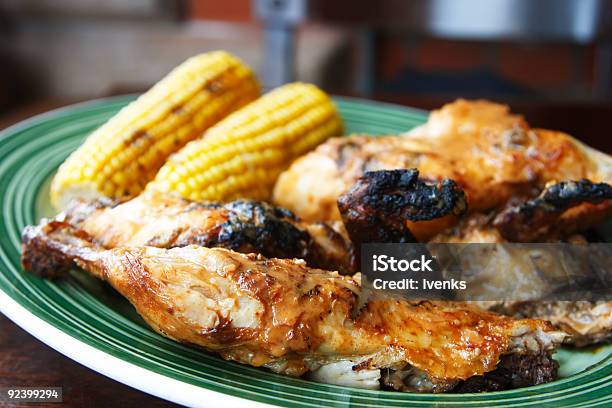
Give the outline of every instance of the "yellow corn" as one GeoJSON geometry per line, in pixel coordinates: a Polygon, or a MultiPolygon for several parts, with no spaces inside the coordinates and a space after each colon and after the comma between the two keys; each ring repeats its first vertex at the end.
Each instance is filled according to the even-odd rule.
{"type": "Polygon", "coordinates": [[[313,84],[292,83],[276,89],[230,115],[208,130],[202,138],[191,142],[170,158],[147,188],[165,192],[172,192],[193,200],[207,200],[222,201],[241,198],[268,199],[278,176],[294,160],[330,137],[342,134],[342,122],[333,103],[327,95],[313,84]]]}
{"type": "Polygon", "coordinates": [[[128,197],[137,195],[154,176],[170,154],[178,150],[188,142],[201,136],[203,132],[229,114],[258,97],[260,93],[259,85],[252,71],[234,56],[222,51],[215,51],[194,56],[177,67],[147,92],[126,107],[90,135],[81,147],[74,152],[60,167],[51,184],[51,201],[58,208],[63,208],[73,197],[94,198],[103,195],[113,197],[128,197]]]}

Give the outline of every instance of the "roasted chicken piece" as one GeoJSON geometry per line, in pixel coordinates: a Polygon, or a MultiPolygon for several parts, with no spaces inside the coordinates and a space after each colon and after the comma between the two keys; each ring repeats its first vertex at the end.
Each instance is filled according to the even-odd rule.
{"type": "Polygon", "coordinates": [[[419,242],[410,230],[421,222],[433,222],[459,216],[466,212],[467,206],[464,192],[454,181],[446,179],[438,183],[427,183],[418,179],[419,172],[415,169],[409,170],[394,170],[367,172],[345,193],[340,196],[337,204],[347,233],[352,243],[352,270],[359,271],[361,256],[361,243],[398,243],[419,242]]]}
{"type": "MultiPolygon", "coordinates": [[[[343,226],[323,223],[305,223],[286,210],[257,201],[239,200],[224,204],[198,203],[152,191],[148,191],[133,199],[119,204],[105,199],[93,203],[76,201],[66,211],[55,218],[85,232],[105,249],[123,246],[152,246],[164,248],[182,247],[192,244],[209,247],[223,247],[245,253],[253,252],[269,257],[304,259],[309,266],[349,273],[358,272],[358,256],[352,248],[357,248],[363,237],[354,245],[348,240],[343,226]]],[[[410,234],[404,224],[406,220],[430,220],[460,213],[466,210],[465,197],[462,190],[450,180],[432,184],[418,180],[418,172],[414,170],[370,172],[358,180],[359,191],[349,192],[341,197],[345,209],[354,206],[344,220],[349,233],[360,228],[361,234],[372,235],[381,229],[380,221],[383,217],[388,224],[392,222],[402,230],[394,234],[410,234]],[[370,216],[375,212],[379,213],[377,220],[370,216]]],[[[391,225],[385,231],[391,231],[391,225]]]]}
{"type": "Polygon", "coordinates": [[[598,343],[608,342],[612,340],[612,302],[606,301],[546,301],[536,302],[505,301],[486,304],[486,309],[507,315],[519,318],[538,316],[538,318],[545,319],[568,334],[563,343],[580,347],[598,343]]]}
{"type": "MultiPolygon", "coordinates": [[[[403,135],[382,137],[358,136],[332,139],[298,160],[280,176],[274,191],[274,203],[287,207],[306,220],[332,220],[342,218],[334,202],[366,171],[415,167],[425,179],[439,179],[445,177],[453,180],[466,191],[470,213],[462,218],[449,216],[408,225],[412,234],[420,241],[469,243],[474,242],[500,243],[510,241],[555,241],[569,238],[575,233],[592,227],[612,216],[612,202],[609,195],[612,178],[612,158],[585,145],[561,132],[530,128],[522,117],[510,113],[508,107],[490,102],[459,100],[431,113],[427,123],[403,135]]],[[[572,333],[571,340],[582,344],[607,338],[612,331],[611,303],[596,304],[582,303],[578,313],[574,313],[575,306],[571,301],[559,304],[541,303],[541,307],[522,307],[522,316],[549,318],[572,333]]],[[[514,315],[513,305],[497,306],[496,310],[514,315]]]]}
{"type": "MultiPolygon", "coordinates": [[[[474,213],[461,220],[457,225],[435,236],[430,242],[435,243],[493,243],[516,242],[565,242],[579,244],[587,243],[586,239],[575,232],[594,226],[612,215],[612,187],[605,183],[593,183],[587,180],[550,183],[536,198],[522,201],[514,199],[498,212],[492,211],[487,214],[474,213]]],[[[548,320],[569,334],[564,343],[580,346],[612,340],[612,301],[569,301],[565,300],[551,301],[522,301],[517,299],[491,302],[480,302],[480,306],[496,312],[518,317],[535,317],[548,320]]],[[[521,293],[529,292],[537,298],[537,291],[550,289],[549,287],[539,288],[543,274],[555,275],[556,271],[545,271],[517,262],[508,253],[503,269],[509,272],[504,276],[499,276],[502,282],[522,283],[523,287],[515,289],[521,293]]],[[[546,293],[541,292],[540,297],[545,297],[546,293]]],[[[487,283],[492,284],[492,280],[488,278],[487,283]]]]}
{"type": "Polygon", "coordinates": [[[391,242],[401,243],[417,241],[410,230],[410,222],[429,221],[448,216],[459,216],[466,212],[467,208],[464,192],[453,180],[446,179],[438,183],[427,183],[418,179],[419,172],[415,169],[409,170],[395,170],[368,172],[358,179],[351,189],[339,197],[337,204],[349,237],[356,246],[362,243],[391,242]]]}
{"type": "Polygon", "coordinates": [[[301,260],[266,259],[260,255],[239,253],[222,248],[208,248],[192,245],[180,248],[166,249],[145,246],[102,249],[85,232],[76,230],[66,222],[52,221],[24,229],[22,261],[25,270],[42,275],[64,273],[75,265],[109,283],[131,302],[147,323],[158,332],[177,341],[195,345],[220,354],[224,358],[294,376],[307,375],[319,381],[375,389],[382,385],[396,390],[429,392],[498,390],[547,382],[555,378],[556,364],[550,355],[565,335],[546,322],[528,319],[513,319],[459,304],[423,302],[413,303],[391,299],[360,299],[361,289],[358,277],[344,277],[336,273],[307,268],[301,260]]]}
{"type": "Polygon", "coordinates": [[[289,211],[263,202],[250,200],[238,200],[223,204],[196,202],[155,191],[148,191],[128,201],[120,202],[101,200],[93,202],[76,201],[54,219],[67,222],[76,228],[84,231],[103,247],[108,249],[123,246],[149,246],[168,248],[196,245],[211,247],[223,247],[245,253],[259,253],[267,257],[296,258],[304,259],[313,267],[350,272],[345,268],[351,264],[350,253],[351,243],[340,233],[326,223],[304,223],[289,211]]]}
{"type": "Polygon", "coordinates": [[[452,228],[446,229],[432,238],[429,242],[474,243],[532,242],[557,242],[569,239],[577,233],[594,227],[612,216],[612,185],[605,183],[595,183],[585,179],[573,181],[565,181],[557,183],[549,183],[534,199],[524,199],[514,198],[498,210],[493,210],[486,213],[473,213],[462,219],[452,228]]]}
{"type": "Polygon", "coordinates": [[[585,179],[576,181],[566,181],[549,185],[534,199],[528,200],[518,205],[511,205],[501,211],[493,221],[493,225],[506,240],[513,242],[532,242],[570,235],[576,231],[585,230],[597,225],[604,220],[612,216],[612,186],[606,183],[595,183],[585,179]]]}
{"type": "MultiPolygon", "coordinates": [[[[383,169],[417,168],[424,179],[439,180],[443,178],[452,179],[466,191],[470,211],[484,211],[502,206],[512,197],[537,194],[549,181],[577,180],[585,178],[595,182],[612,181],[612,158],[586,146],[569,136],[560,132],[530,128],[522,117],[510,113],[508,107],[490,102],[459,100],[432,112],[427,123],[403,135],[381,137],[359,136],[331,139],[295,162],[278,178],[273,197],[275,203],[291,210],[304,220],[315,221],[341,219],[335,202],[341,194],[347,191],[364,172],[383,169]]],[[[410,229],[419,240],[427,240],[450,225],[438,222],[420,224],[410,229]]]]}

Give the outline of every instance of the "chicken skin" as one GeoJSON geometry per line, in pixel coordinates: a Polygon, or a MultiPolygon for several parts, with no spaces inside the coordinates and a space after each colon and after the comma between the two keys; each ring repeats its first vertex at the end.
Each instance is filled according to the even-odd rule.
{"type": "MultiPolygon", "coordinates": [[[[587,180],[550,183],[536,198],[525,200],[513,200],[500,210],[487,213],[474,213],[464,218],[455,226],[435,236],[430,242],[438,243],[564,242],[585,245],[587,240],[576,232],[598,224],[610,216],[612,208],[612,187],[606,183],[593,183],[587,180]]],[[[535,317],[545,319],[569,334],[564,343],[583,346],[612,340],[612,302],[604,300],[594,301],[581,300],[577,301],[558,300],[554,301],[536,301],[505,300],[492,302],[482,302],[480,306],[493,311],[516,317],[535,317]]],[[[510,271],[515,275],[511,278],[509,274],[501,275],[498,285],[507,286],[509,282],[523,282],[521,293],[531,291],[534,298],[543,298],[550,286],[538,284],[547,276],[554,276],[556,272],[554,264],[547,269],[537,268],[509,257],[498,257],[507,261],[498,269],[510,271]],[[540,290],[540,295],[535,294],[540,290]]]]}
{"type": "Polygon", "coordinates": [[[66,222],[52,221],[24,229],[22,261],[25,270],[46,276],[50,273],[57,276],[76,266],[109,283],[131,302],[147,323],[158,332],[174,340],[202,347],[224,358],[294,376],[307,375],[317,380],[374,389],[381,386],[402,391],[445,392],[455,390],[486,391],[543,383],[555,378],[556,364],[550,357],[554,347],[562,341],[564,334],[543,321],[505,317],[464,305],[439,302],[416,302],[379,298],[363,298],[359,277],[345,277],[337,273],[308,268],[301,260],[268,259],[256,254],[242,254],[223,248],[207,248],[193,245],[169,250],[147,246],[123,247],[107,250],[96,244],[87,233],[77,230],[66,222]]]}
{"type": "Polygon", "coordinates": [[[211,247],[223,247],[245,253],[258,253],[270,257],[293,258],[305,259],[311,266],[347,272],[346,268],[350,263],[350,241],[326,223],[304,223],[288,211],[262,202],[250,200],[239,200],[224,204],[195,202],[155,191],[148,191],[128,201],[118,203],[107,200],[92,202],[75,201],[54,220],[65,221],[90,235],[104,248],[113,248],[123,246],[149,246],[168,248],[196,245],[211,247]]]}
{"type": "MultiPolygon", "coordinates": [[[[417,168],[424,179],[439,180],[444,178],[454,180],[467,194],[470,211],[475,212],[498,208],[514,197],[535,196],[548,182],[585,179],[595,182],[612,182],[612,158],[586,146],[569,136],[560,132],[530,128],[521,116],[510,113],[508,107],[486,101],[473,101],[459,100],[432,112],[427,123],[399,136],[356,136],[331,139],[295,162],[279,178],[275,187],[273,199],[276,204],[289,209],[304,220],[315,221],[341,219],[336,204],[337,198],[349,189],[364,172],[385,169],[417,168]]],[[[451,225],[438,222],[431,224],[424,223],[411,230],[423,242],[451,225]]]]}
{"type": "Polygon", "coordinates": [[[196,245],[208,247],[222,247],[245,253],[258,253],[268,257],[304,259],[309,266],[346,273],[357,273],[359,261],[355,250],[363,241],[362,237],[352,236],[357,240],[353,243],[345,233],[359,229],[366,234],[382,228],[377,219],[372,219],[371,214],[382,211],[387,222],[395,221],[396,235],[405,235],[409,242],[416,242],[404,224],[408,220],[430,220],[462,213],[466,210],[465,194],[452,180],[430,184],[418,179],[418,172],[414,170],[369,172],[359,179],[360,192],[350,192],[340,197],[348,210],[348,202],[355,208],[344,218],[344,225],[304,222],[287,210],[262,202],[250,200],[240,200],[223,204],[194,202],[153,191],[144,193],[130,201],[115,203],[111,201],[75,202],[66,211],[54,218],[85,232],[103,247],[108,249],[123,246],[150,246],[169,248],[196,245]],[[389,200],[391,190],[396,200],[389,200]]]}
{"type": "MultiPolygon", "coordinates": [[[[342,219],[335,201],[346,192],[364,172],[385,169],[417,168],[423,179],[438,180],[445,177],[457,183],[466,193],[469,210],[463,217],[448,216],[417,223],[405,222],[418,241],[454,243],[553,242],[571,240],[575,234],[601,224],[612,216],[612,157],[586,146],[562,132],[531,128],[521,115],[511,114],[507,106],[485,101],[459,100],[432,112],[427,123],[399,136],[359,136],[331,139],[297,161],[280,176],[274,190],[274,202],[291,210],[303,219],[313,221],[342,219]]],[[[612,302],[564,302],[517,304],[510,302],[495,303],[495,311],[512,315],[547,318],[571,334],[568,341],[583,345],[612,338],[612,302]]],[[[528,280],[530,271],[526,271],[524,278],[528,280]]]]}

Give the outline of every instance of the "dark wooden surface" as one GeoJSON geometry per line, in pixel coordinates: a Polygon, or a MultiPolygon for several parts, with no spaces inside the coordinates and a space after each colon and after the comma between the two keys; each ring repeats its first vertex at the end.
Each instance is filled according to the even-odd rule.
{"type": "MultiPolygon", "coordinates": [[[[69,359],[36,339],[20,328],[0,313],[0,387],[19,386],[63,386],[63,403],[49,404],[50,407],[130,407],[149,408],[174,406],[169,403],[119,383],[95,372],[69,359]]],[[[0,117],[0,129],[38,113],[76,102],[71,100],[61,101],[40,102],[0,117]]],[[[41,407],[46,405],[40,403],[13,405],[0,402],[0,407],[23,406],[41,407]]]]}
{"type": "MultiPolygon", "coordinates": [[[[173,405],[167,402],[136,390],[101,375],[69,359],[37,340],[0,313],[0,387],[19,386],[38,386],[42,387],[55,386],[63,387],[63,403],[49,404],[50,407],[148,407],[167,407],[173,405]]],[[[24,406],[28,404],[12,405],[0,402],[0,407],[24,406]]],[[[29,404],[38,408],[43,404],[29,404]]]]}

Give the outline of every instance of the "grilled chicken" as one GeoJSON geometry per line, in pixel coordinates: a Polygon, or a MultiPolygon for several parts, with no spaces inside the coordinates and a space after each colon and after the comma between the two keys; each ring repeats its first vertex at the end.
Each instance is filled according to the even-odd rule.
{"type": "MultiPolygon", "coordinates": [[[[609,184],[612,180],[612,158],[586,146],[562,132],[530,128],[522,116],[511,114],[506,106],[488,102],[459,100],[431,113],[427,123],[403,135],[382,137],[360,136],[332,139],[298,160],[280,176],[274,191],[274,202],[290,209],[307,221],[341,219],[341,214],[334,202],[366,171],[416,167],[424,179],[436,180],[445,177],[453,180],[466,191],[470,212],[464,217],[448,216],[425,222],[407,224],[412,234],[420,241],[465,243],[470,242],[500,243],[509,241],[522,242],[567,240],[575,233],[589,228],[612,216],[612,203],[609,184]]],[[[604,340],[612,336],[612,303],[566,302],[521,304],[520,309],[513,303],[497,302],[494,310],[512,315],[547,318],[572,334],[568,341],[583,344],[604,340]]]]}
{"type": "Polygon", "coordinates": [[[363,299],[358,277],[345,277],[333,272],[307,268],[301,260],[267,259],[260,255],[238,253],[227,249],[196,246],[166,249],[147,246],[123,247],[108,250],[97,245],[89,235],[66,222],[51,221],[24,230],[22,262],[26,270],[43,275],[63,273],[75,265],[109,283],[131,302],[147,323],[158,332],[177,341],[199,346],[219,354],[224,358],[294,376],[306,375],[320,381],[376,389],[381,386],[398,390],[431,392],[496,390],[546,382],[555,378],[556,364],[549,356],[565,335],[539,320],[509,318],[467,306],[449,303],[422,302],[414,303],[392,299],[363,299]]]}
{"type": "Polygon", "coordinates": [[[340,196],[337,204],[347,233],[352,243],[352,270],[358,271],[361,259],[361,243],[396,243],[419,242],[410,230],[422,222],[434,222],[462,215],[467,209],[466,199],[463,191],[454,181],[446,179],[438,183],[427,183],[418,179],[419,172],[415,169],[409,170],[392,170],[367,172],[345,193],[340,196]]]}
{"type": "Polygon", "coordinates": [[[549,185],[535,198],[516,205],[506,206],[496,217],[493,224],[503,237],[512,242],[535,242],[569,235],[579,230],[585,230],[598,224],[612,215],[612,186],[606,183],[595,183],[584,179],[577,181],[566,181],[549,185]]]}
{"type": "Polygon", "coordinates": [[[384,242],[418,242],[410,230],[414,222],[429,221],[445,217],[459,216],[466,212],[467,208],[464,192],[453,180],[446,179],[438,183],[430,184],[418,179],[419,172],[415,169],[409,170],[395,170],[367,172],[345,193],[338,198],[338,208],[349,236],[354,244],[384,242]]]}
{"type": "MultiPolygon", "coordinates": [[[[579,244],[587,243],[586,238],[573,232],[595,225],[611,213],[612,203],[612,187],[604,183],[594,183],[583,181],[557,183],[547,186],[537,198],[510,203],[499,212],[474,213],[461,220],[457,225],[435,236],[430,243],[492,243],[541,241],[548,242],[565,242],[579,244]]],[[[545,319],[569,334],[564,343],[581,346],[612,340],[612,301],[535,301],[507,300],[490,302],[479,302],[480,306],[493,311],[516,317],[535,317],[545,319]]],[[[531,298],[546,297],[551,284],[546,282],[546,276],[554,277],[557,273],[555,264],[549,265],[549,270],[543,270],[516,260],[510,254],[503,256],[498,255],[497,259],[504,263],[503,270],[508,271],[503,277],[495,271],[491,272],[498,276],[499,284],[506,292],[511,281],[518,293],[525,294],[529,293],[531,298]]],[[[488,285],[496,286],[494,277],[484,278],[488,285]]],[[[491,298],[491,286],[486,289],[486,297],[491,298]]]]}
{"type": "MultiPolygon", "coordinates": [[[[309,223],[301,221],[290,212],[263,202],[241,200],[223,204],[193,202],[151,191],[123,203],[101,200],[94,202],[75,202],[66,211],[55,218],[85,232],[106,249],[122,246],[153,246],[163,248],[183,247],[192,244],[209,247],[222,247],[245,253],[258,253],[268,257],[304,259],[309,266],[349,273],[357,272],[359,258],[353,249],[358,247],[361,240],[354,245],[348,240],[343,226],[323,223],[309,223]]],[[[348,232],[359,230],[370,235],[382,229],[379,221],[384,213],[385,222],[395,221],[405,235],[410,233],[403,224],[407,220],[429,220],[461,213],[466,209],[464,192],[449,179],[434,185],[418,180],[418,172],[411,170],[370,172],[359,179],[359,192],[349,192],[341,197],[347,210],[349,202],[354,207],[344,220],[348,232]],[[377,220],[370,217],[375,211],[382,212],[377,220]]]]}
{"type": "Polygon", "coordinates": [[[346,268],[350,263],[350,242],[340,233],[326,223],[304,223],[289,211],[259,201],[239,200],[224,204],[195,202],[155,191],[148,191],[126,202],[115,202],[108,200],[100,200],[93,202],[75,201],[54,220],[64,221],[85,232],[103,247],[108,249],[123,246],[149,246],[168,248],[196,245],[211,247],[223,247],[245,253],[258,253],[270,257],[305,259],[310,266],[349,273],[346,268]]]}
{"type": "Polygon", "coordinates": [[[593,302],[589,301],[546,301],[536,302],[505,301],[489,303],[485,306],[489,310],[520,318],[536,316],[549,321],[554,325],[568,334],[563,343],[580,347],[598,343],[608,342],[612,340],[612,302],[604,301],[593,302]]]}
{"type": "MultiPolygon", "coordinates": [[[[478,212],[498,208],[514,197],[534,196],[550,181],[578,180],[584,178],[597,182],[612,182],[612,158],[582,144],[568,135],[559,132],[530,128],[522,116],[511,114],[506,106],[484,101],[471,101],[459,100],[431,113],[427,123],[403,135],[382,137],[360,136],[332,139],[298,160],[280,176],[275,187],[273,199],[276,204],[289,209],[304,220],[313,221],[341,219],[335,202],[341,194],[347,191],[364,172],[383,169],[417,168],[424,179],[439,180],[443,178],[452,179],[466,191],[470,210],[478,212]]],[[[450,226],[439,221],[416,226],[410,229],[421,242],[450,226]]]]}
{"type": "Polygon", "coordinates": [[[473,213],[461,219],[454,227],[446,229],[432,238],[429,242],[474,243],[532,242],[557,242],[570,239],[579,231],[594,227],[612,216],[612,185],[605,183],[595,183],[584,179],[554,183],[549,183],[535,199],[523,199],[513,198],[502,208],[484,213],[473,213]]]}

